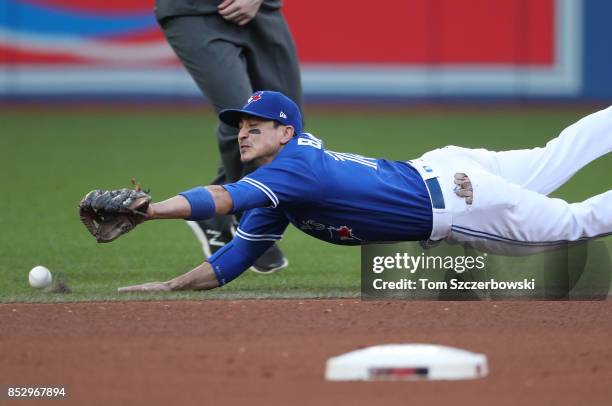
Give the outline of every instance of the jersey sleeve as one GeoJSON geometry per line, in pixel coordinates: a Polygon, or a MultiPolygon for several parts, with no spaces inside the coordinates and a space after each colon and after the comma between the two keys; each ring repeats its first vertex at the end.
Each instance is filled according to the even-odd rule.
{"type": "Polygon", "coordinates": [[[282,210],[270,208],[257,208],[244,213],[233,240],[215,253],[208,260],[216,276],[220,286],[228,283],[240,275],[246,270],[275,242],[281,239],[284,232],[289,222],[282,210]]]}
{"type": "Polygon", "coordinates": [[[311,201],[316,201],[321,193],[315,171],[297,158],[275,160],[271,163],[259,168],[245,177],[234,183],[223,185],[230,195],[233,202],[233,214],[259,207],[270,207],[274,208],[279,206],[305,203],[311,201]]]}

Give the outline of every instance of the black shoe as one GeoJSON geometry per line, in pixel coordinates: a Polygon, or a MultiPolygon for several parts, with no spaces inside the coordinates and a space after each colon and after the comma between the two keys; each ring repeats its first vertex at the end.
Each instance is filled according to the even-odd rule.
{"type": "Polygon", "coordinates": [[[289,262],[284,256],[282,252],[276,243],[275,243],[259,257],[251,267],[250,269],[254,272],[262,274],[270,274],[275,272],[288,266],[289,262]]]}
{"type": "Polygon", "coordinates": [[[187,221],[188,226],[190,227],[200,242],[206,258],[208,258],[221,248],[231,241],[235,232],[235,221],[234,216],[228,215],[224,216],[216,216],[212,219],[195,222],[196,221],[187,221]]]}

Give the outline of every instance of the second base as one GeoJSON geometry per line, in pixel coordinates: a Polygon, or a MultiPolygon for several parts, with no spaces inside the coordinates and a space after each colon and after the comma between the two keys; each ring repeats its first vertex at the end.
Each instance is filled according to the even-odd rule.
{"type": "Polygon", "coordinates": [[[487,357],[483,354],[479,354],[451,347],[426,344],[391,344],[369,347],[328,359],[326,367],[326,379],[334,381],[367,380],[451,380],[480,378],[486,376],[488,372],[487,357]]]}

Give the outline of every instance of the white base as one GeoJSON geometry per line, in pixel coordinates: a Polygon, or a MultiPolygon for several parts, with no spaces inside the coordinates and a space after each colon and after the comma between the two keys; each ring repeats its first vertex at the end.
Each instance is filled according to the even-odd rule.
{"type": "Polygon", "coordinates": [[[326,367],[326,380],[339,381],[366,380],[452,380],[481,378],[489,374],[486,355],[445,346],[425,344],[390,344],[370,347],[351,352],[328,359],[326,367]]]}

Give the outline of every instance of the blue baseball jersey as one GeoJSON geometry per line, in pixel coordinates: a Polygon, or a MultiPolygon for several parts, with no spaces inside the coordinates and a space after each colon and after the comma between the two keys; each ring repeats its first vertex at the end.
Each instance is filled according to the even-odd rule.
{"type": "Polygon", "coordinates": [[[368,158],[355,154],[334,152],[325,149],[322,141],[309,134],[305,133],[290,141],[271,163],[256,170],[236,183],[225,185],[232,198],[235,212],[245,212],[238,230],[238,237],[247,238],[264,235],[268,238],[279,238],[289,222],[311,236],[334,244],[353,245],[368,243],[428,239],[432,229],[432,210],[429,195],[423,180],[416,170],[408,163],[368,158]]]}
{"type": "Polygon", "coordinates": [[[407,162],[368,158],[356,154],[335,152],[325,149],[322,141],[305,132],[290,141],[270,163],[261,167],[235,183],[224,185],[233,200],[233,213],[243,213],[234,241],[209,259],[222,285],[236,276],[223,267],[247,267],[275,241],[280,239],[289,223],[311,236],[330,243],[347,245],[429,239],[432,229],[432,206],[427,188],[419,173],[407,162]],[[227,253],[232,250],[241,256],[241,260],[227,253]]]}

